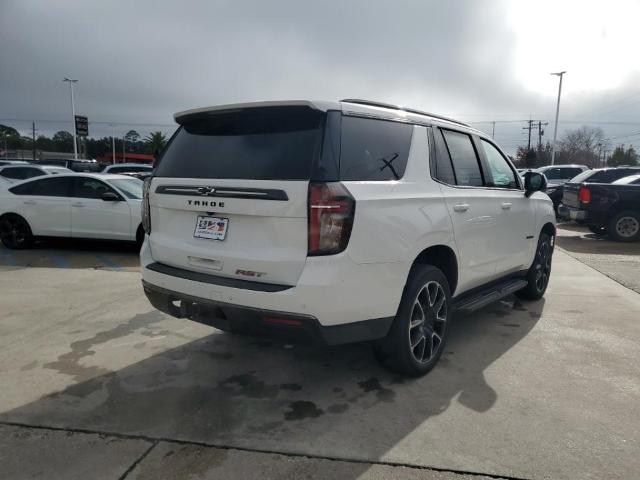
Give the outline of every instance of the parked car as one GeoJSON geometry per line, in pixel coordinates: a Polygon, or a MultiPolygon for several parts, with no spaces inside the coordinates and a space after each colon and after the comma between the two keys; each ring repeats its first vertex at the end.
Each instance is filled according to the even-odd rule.
{"type": "Polygon", "coordinates": [[[82,159],[42,159],[35,162],[41,165],[55,165],[65,167],[75,172],[100,172],[101,166],[96,160],[82,159]]]}
{"type": "Polygon", "coordinates": [[[453,310],[471,311],[514,292],[523,298],[538,299],[544,294],[550,275],[555,232],[555,216],[542,173],[528,172],[523,183],[505,153],[485,134],[455,120],[385,104],[356,100],[337,102],[271,102],[213,107],[178,113],[174,118],[181,125],[157,163],[153,176],[145,181],[142,219],[147,234],[140,254],[144,290],[152,305],[164,312],[235,332],[302,336],[327,344],[374,341],[376,355],[385,365],[411,376],[429,372],[443,352],[453,310]]]}
{"type": "Polygon", "coordinates": [[[23,165],[9,165],[0,167],[0,177],[9,182],[12,183],[39,176],[46,175],[54,175],[64,173],[72,173],[72,171],[66,168],[57,166],[43,165],[25,164],[23,165]]]}
{"type": "Polygon", "coordinates": [[[11,165],[24,165],[30,163],[25,161],[19,160],[6,160],[2,159],[1,161],[0,159],[0,166],[11,165]]]}
{"type": "Polygon", "coordinates": [[[153,166],[148,164],[130,163],[120,163],[106,166],[102,172],[103,173],[123,174],[128,173],[148,172],[152,172],[153,166]]]}
{"type": "Polygon", "coordinates": [[[593,183],[587,183],[580,185],[576,201],[567,206],[584,212],[584,221],[592,232],[599,234],[607,233],[613,238],[619,241],[635,241],[640,240],[640,175],[633,175],[609,184],[593,183]]]}
{"type": "Polygon", "coordinates": [[[79,174],[62,174],[54,176],[41,177],[21,182],[5,190],[0,190],[0,239],[7,248],[22,249],[30,247],[38,237],[64,237],[121,240],[141,242],[143,237],[140,210],[142,181],[121,175],[79,174]]]}
{"type": "Polygon", "coordinates": [[[570,164],[567,165],[552,165],[541,167],[535,170],[536,172],[543,173],[547,179],[547,187],[546,192],[553,202],[554,208],[556,212],[562,199],[563,189],[565,183],[581,173],[590,169],[586,165],[570,164]]]}
{"type": "Polygon", "coordinates": [[[615,181],[634,174],[640,174],[640,167],[624,166],[626,167],[615,167],[590,170],[584,172],[578,175],[565,184],[563,190],[563,196],[560,204],[558,208],[558,215],[565,220],[574,220],[583,224],[586,219],[586,211],[581,208],[579,200],[579,191],[581,186],[586,183],[590,183],[609,184],[615,181]]]}

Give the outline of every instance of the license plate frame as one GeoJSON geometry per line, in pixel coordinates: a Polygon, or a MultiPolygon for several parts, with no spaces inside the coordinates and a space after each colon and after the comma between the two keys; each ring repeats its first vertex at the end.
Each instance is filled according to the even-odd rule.
{"type": "Polygon", "coordinates": [[[198,215],[196,220],[193,237],[199,239],[222,241],[224,241],[226,237],[230,223],[228,218],[224,217],[211,216],[207,215],[198,215]],[[209,228],[212,226],[217,228],[209,228]]]}

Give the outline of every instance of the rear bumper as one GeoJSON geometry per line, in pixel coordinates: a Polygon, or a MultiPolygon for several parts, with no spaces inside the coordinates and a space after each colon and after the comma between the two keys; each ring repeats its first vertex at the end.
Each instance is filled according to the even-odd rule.
{"type": "Polygon", "coordinates": [[[586,220],[587,214],[586,210],[569,207],[561,203],[558,208],[558,213],[561,218],[569,220],[586,220]]]}
{"type": "Polygon", "coordinates": [[[289,340],[332,345],[376,340],[385,337],[393,321],[393,317],[381,318],[331,326],[323,326],[312,316],[246,307],[192,296],[158,287],[142,280],[144,291],[151,304],[159,310],[177,318],[184,318],[227,331],[281,338],[289,340]]]}
{"type": "Polygon", "coordinates": [[[171,267],[158,268],[159,263],[153,258],[149,243],[146,238],[140,253],[142,277],[147,286],[162,289],[178,296],[194,297],[207,302],[218,303],[269,312],[285,312],[298,318],[314,318],[323,328],[358,323],[365,320],[395,317],[400,301],[408,272],[408,266],[403,263],[386,263],[356,264],[346,253],[325,257],[308,257],[301,274],[294,286],[277,285],[222,277],[215,272],[209,273],[178,269],[171,267]]]}

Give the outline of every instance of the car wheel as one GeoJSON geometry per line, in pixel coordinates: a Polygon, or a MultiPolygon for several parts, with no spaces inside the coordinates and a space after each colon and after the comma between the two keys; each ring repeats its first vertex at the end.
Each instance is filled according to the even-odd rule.
{"type": "Polygon", "coordinates": [[[139,249],[140,249],[144,241],[144,237],[145,233],[143,228],[141,224],[137,229],[136,236],[136,244],[138,248],[139,249]]]}
{"type": "Polygon", "coordinates": [[[516,292],[516,295],[522,298],[533,300],[540,299],[544,294],[547,288],[551,271],[552,257],[553,253],[552,236],[543,232],[540,235],[533,263],[527,273],[526,278],[528,282],[527,286],[516,292]]]}
{"type": "Polygon", "coordinates": [[[7,248],[14,249],[25,249],[30,247],[33,242],[33,236],[29,225],[25,219],[18,215],[14,214],[6,214],[0,220],[0,239],[7,248]]]}
{"type": "Polygon", "coordinates": [[[626,242],[640,240],[640,213],[632,211],[623,211],[614,216],[610,221],[608,229],[609,234],[616,240],[626,242]]]}
{"type": "Polygon", "coordinates": [[[443,351],[446,341],[451,311],[451,298],[448,281],[444,275],[438,268],[431,266],[421,266],[413,269],[403,293],[398,311],[387,337],[373,348],[375,357],[389,369],[411,376],[420,376],[426,374],[435,366],[443,351]]]}
{"type": "Polygon", "coordinates": [[[590,224],[586,226],[588,227],[588,229],[593,233],[597,235],[605,235],[607,232],[606,227],[597,225],[590,224]]]}

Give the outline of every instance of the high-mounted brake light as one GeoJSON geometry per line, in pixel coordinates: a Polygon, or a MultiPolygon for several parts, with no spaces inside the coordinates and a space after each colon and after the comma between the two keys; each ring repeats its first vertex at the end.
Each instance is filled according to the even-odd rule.
{"type": "Polygon", "coordinates": [[[309,183],[308,215],[308,255],[312,256],[336,254],[343,251],[348,245],[354,218],[355,208],[355,201],[346,188],[339,182],[329,183],[309,183]]]}
{"type": "Polygon", "coordinates": [[[586,187],[585,186],[581,186],[579,190],[579,199],[581,203],[586,204],[590,203],[591,199],[591,194],[590,190],[586,187]]]}

